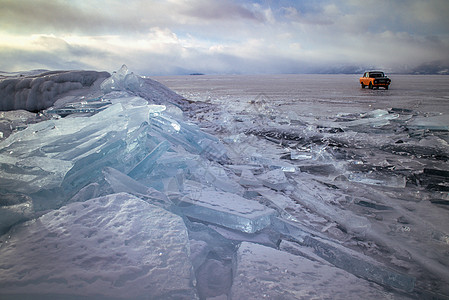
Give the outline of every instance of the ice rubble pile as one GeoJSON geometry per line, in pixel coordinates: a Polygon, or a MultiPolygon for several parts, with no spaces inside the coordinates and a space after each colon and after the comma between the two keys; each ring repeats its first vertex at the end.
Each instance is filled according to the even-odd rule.
{"type": "MultiPolygon", "coordinates": [[[[168,181],[179,173],[191,173],[200,178],[211,172],[199,156],[212,158],[220,162],[227,158],[224,148],[215,137],[200,131],[196,125],[186,123],[178,118],[181,113],[178,108],[152,104],[141,98],[124,93],[107,94],[101,100],[104,104],[99,112],[93,115],[68,118],[57,118],[30,125],[1,142],[0,159],[2,166],[0,188],[4,194],[23,194],[31,197],[35,209],[40,210],[57,207],[66,202],[81,189],[100,180],[104,167],[111,167],[132,178],[140,180],[149,186],[164,191],[168,181]],[[48,192],[52,194],[51,199],[47,199],[48,192]]],[[[2,228],[12,225],[2,223],[2,228]]],[[[71,113],[79,113],[75,108],[71,113]]]]}
{"type": "MultiPolygon", "coordinates": [[[[1,193],[0,230],[4,233],[17,224],[2,240],[1,262],[2,294],[22,295],[24,286],[30,286],[26,293],[52,297],[63,295],[135,299],[160,297],[194,299],[198,292],[201,297],[218,291],[198,282],[198,291],[193,288],[194,277],[190,274],[192,263],[189,259],[189,241],[186,235],[187,229],[181,219],[168,211],[224,226],[250,232],[260,231],[268,226],[274,211],[254,201],[239,196],[244,189],[229,177],[222,164],[228,161],[225,147],[217,138],[202,131],[196,125],[185,122],[178,104],[180,98],[169,91],[161,92],[161,85],[157,84],[152,94],[147,94],[151,87],[145,86],[145,79],[135,76],[124,67],[101,84],[103,95],[93,94],[61,98],[43,113],[49,119],[33,124],[25,124],[0,143],[0,189],[1,193]],[[163,105],[151,103],[148,99],[160,95],[172,95],[164,99],[158,99],[163,105]],[[147,100],[135,95],[146,90],[147,100]],[[235,209],[228,206],[230,200],[235,209]]],[[[207,253],[200,251],[193,266],[205,283],[211,270],[204,275],[204,263],[210,264],[207,253]]],[[[236,247],[230,242],[226,241],[226,248],[236,247]]]]}
{"type": "MultiPolygon", "coordinates": [[[[6,232],[17,223],[3,238],[0,254],[2,285],[1,294],[21,294],[24,286],[32,293],[50,292],[50,296],[63,295],[136,299],[158,297],[181,299],[207,298],[226,295],[234,299],[265,297],[295,299],[316,294],[347,299],[356,294],[373,297],[390,294],[380,286],[369,284],[364,279],[386,286],[409,292],[414,289],[414,278],[349,249],[322,233],[335,225],[356,236],[372,238],[376,235],[368,218],[339,205],[330,190],[340,189],[348,180],[376,186],[386,184],[378,177],[345,165],[346,174],[339,174],[338,164],[328,162],[337,152],[328,153],[330,143],[349,143],[352,136],[343,136],[346,140],[332,140],[327,136],[318,138],[305,132],[295,135],[276,124],[276,128],[243,128],[252,122],[245,122],[227,137],[227,145],[183,118],[182,110],[188,105],[182,98],[158,83],[135,75],[124,66],[101,83],[101,91],[59,98],[44,114],[50,119],[25,126],[0,142],[0,231],[6,232]],[[289,161],[281,161],[277,152],[262,156],[245,141],[259,134],[288,148],[293,140],[297,147],[290,147],[289,161]],[[335,174],[338,179],[331,184],[308,174],[335,174]],[[335,295],[335,286],[349,284],[355,287],[335,295]],[[320,222],[335,222],[320,231],[313,227],[320,222]],[[306,211],[317,213],[322,217],[310,217],[306,211]],[[44,261],[45,269],[37,266],[44,261]]],[[[383,111],[375,111],[359,118],[346,117],[326,126],[330,132],[344,132],[344,128],[366,132],[385,130],[397,116],[383,111]]],[[[401,178],[391,184],[395,188],[403,186],[404,176],[393,175],[401,178]]]]}
{"type": "MultiPolygon", "coordinates": [[[[447,264],[436,258],[443,257],[448,245],[447,217],[445,208],[449,202],[447,183],[449,179],[449,133],[446,122],[448,116],[438,112],[424,116],[416,111],[400,108],[380,109],[361,114],[348,114],[313,120],[308,116],[268,112],[264,123],[250,111],[263,114],[264,110],[255,103],[240,108],[235,117],[236,122],[229,122],[226,116],[217,118],[217,123],[235,125],[227,131],[227,141],[234,145],[232,158],[247,157],[251,161],[269,168],[281,168],[288,177],[287,187],[282,193],[314,214],[321,216],[335,225],[319,225],[320,221],[304,212],[300,212],[291,204],[283,204],[287,212],[304,224],[308,224],[341,240],[349,233],[357,238],[364,252],[385,259],[419,277],[418,289],[428,290],[427,284],[439,282],[433,290],[445,295],[449,292],[444,286],[448,277],[447,264]],[[263,157],[256,154],[259,148],[271,149],[263,157]],[[295,169],[301,172],[288,173],[288,169],[295,169]],[[341,225],[346,233],[340,232],[341,225]]],[[[266,200],[270,198],[256,187],[252,189],[266,200]]],[[[275,202],[279,204],[282,198],[275,196],[275,202]]],[[[288,235],[282,228],[277,228],[278,232],[288,235]]],[[[303,245],[311,245],[304,236],[303,245]]],[[[306,229],[296,235],[299,240],[306,229]]],[[[324,247],[332,254],[331,247],[324,247]]],[[[253,167],[252,173],[259,172],[253,167]]],[[[285,214],[283,220],[289,220],[285,214]]],[[[354,267],[363,264],[354,263],[354,267]]],[[[319,252],[315,247],[315,255],[319,252]]]]}

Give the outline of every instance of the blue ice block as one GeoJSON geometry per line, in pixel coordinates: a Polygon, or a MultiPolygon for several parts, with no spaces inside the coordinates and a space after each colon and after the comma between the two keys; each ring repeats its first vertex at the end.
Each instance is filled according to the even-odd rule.
{"type": "Polygon", "coordinates": [[[181,211],[187,216],[198,220],[207,222],[248,233],[253,233],[261,230],[267,227],[271,224],[271,217],[277,215],[275,211],[255,201],[246,199],[235,194],[225,192],[213,191],[200,191],[197,193],[192,193],[182,198],[178,205],[181,211]]]}
{"type": "Polygon", "coordinates": [[[137,179],[145,176],[151,172],[156,164],[157,160],[170,148],[170,143],[166,141],[163,141],[154,148],[146,157],[129,172],[128,171],[128,176],[133,177],[131,178],[137,179]]]}
{"type": "Polygon", "coordinates": [[[181,146],[190,153],[203,155],[211,159],[218,161],[224,161],[227,159],[226,152],[226,148],[221,144],[217,138],[202,131],[200,128],[195,125],[186,123],[172,118],[163,114],[150,114],[150,123],[152,127],[152,130],[158,133],[164,138],[176,145],[180,145],[181,146]]]}

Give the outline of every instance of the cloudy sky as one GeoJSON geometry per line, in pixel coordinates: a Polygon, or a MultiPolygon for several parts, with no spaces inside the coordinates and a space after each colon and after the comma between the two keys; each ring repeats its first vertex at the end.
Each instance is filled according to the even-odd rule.
{"type": "Polygon", "coordinates": [[[111,71],[116,70],[124,63],[132,70],[142,75],[188,74],[194,72],[214,74],[244,73],[299,73],[345,71],[368,67],[381,68],[391,72],[409,71],[419,66],[449,66],[449,0],[317,0],[281,1],[185,0],[0,0],[0,71],[17,71],[41,68],[48,69],[90,69],[111,71]]]}

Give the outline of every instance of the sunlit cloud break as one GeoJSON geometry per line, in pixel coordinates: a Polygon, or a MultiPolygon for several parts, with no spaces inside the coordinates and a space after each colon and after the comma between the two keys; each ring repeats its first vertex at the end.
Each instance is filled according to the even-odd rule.
{"type": "Polygon", "coordinates": [[[236,1],[201,0],[185,1],[178,0],[156,1],[64,1],[24,0],[20,1],[0,0],[0,71],[14,71],[40,68],[47,69],[95,69],[112,71],[124,63],[140,74],[149,75],[203,73],[213,74],[244,73],[317,73],[356,72],[369,67],[380,68],[393,72],[445,73],[449,65],[449,7],[446,0],[418,1],[338,1],[236,1]]]}

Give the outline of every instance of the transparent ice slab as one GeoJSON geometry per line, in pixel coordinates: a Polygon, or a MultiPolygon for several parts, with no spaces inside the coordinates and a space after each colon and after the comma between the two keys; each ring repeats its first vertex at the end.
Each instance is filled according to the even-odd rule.
{"type": "Polygon", "coordinates": [[[138,179],[139,177],[143,177],[148,174],[151,173],[156,164],[157,160],[170,148],[170,143],[164,141],[159,144],[142,160],[130,171],[128,173],[129,176],[138,179]]]}
{"type": "Polygon", "coordinates": [[[341,127],[347,127],[352,128],[361,126],[380,127],[390,124],[390,120],[398,119],[399,115],[398,114],[390,113],[385,110],[378,109],[360,115],[360,117],[355,120],[344,122],[340,122],[341,127]]]}
{"type": "MultiPolygon", "coordinates": [[[[197,126],[180,121],[165,113],[168,108],[164,105],[148,105],[146,100],[121,92],[114,96],[109,94],[101,98],[87,100],[78,105],[91,105],[99,107],[106,103],[105,109],[91,116],[84,116],[54,119],[30,125],[24,130],[16,133],[0,143],[0,177],[1,175],[0,188],[7,191],[33,193],[62,186],[68,197],[72,196],[85,186],[101,178],[102,168],[112,167],[136,179],[140,179],[150,176],[161,176],[157,180],[177,174],[180,169],[189,172],[198,165],[198,158],[191,155],[201,155],[219,160],[226,158],[226,150],[217,138],[201,131],[197,126]],[[177,157],[177,163],[173,164],[165,160],[158,164],[163,155],[173,146],[172,156],[177,157]],[[166,172],[150,175],[156,167],[166,167],[166,172]],[[150,126],[151,119],[158,119],[160,127],[150,126]],[[185,149],[192,151],[186,154],[185,149]]],[[[209,172],[211,179],[217,179],[214,184],[228,185],[232,191],[239,187],[237,183],[227,180],[228,184],[211,168],[209,172]]],[[[176,110],[170,109],[176,117],[183,118],[176,110]]]]}
{"type": "Polygon", "coordinates": [[[180,172],[189,173],[196,169],[198,165],[201,165],[201,158],[197,155],[192,154],[186,151],[180,147],[172,147],[172,151],[165,152],[157,161],[157,165],[153,169],[152,175],[161,178],[174,177],[180,172]]]}
{"type": "MultiPolygon", "coordinates": [[[[88,113],[92,114],[97,113],[105,109],[113,103],[108,100],[106,100],[101,97],[99,97],[88,99],[84,99],[84,97],[76,102],[66,104],[62,106],[55,106],[43,111],[44,114],[55,114],[65,116],[72,114],[81,113],[88,113]]],[[[71,100],[74,101],[76,100],[71,100]]]]}
{"type": "Polygon", "coordinates": [[[196,193],[192,193],[182,198],[178,205],[180,209],[186,216],[203,221],[248,233],[254,233],[270,225],[270,220],[277,212],[255,201],[246,199],[235,194],[225,192],[211,191],[199,191],[196,193]]]}
{"type": "Polygon", "coordinates": [[[385,174],[380,174],[372,173],[368,174],[362,173],[352,173],[348,174],[347,178],[349,181],[362,183],[364,184],[389,187],[398,188],[405,188],[406,184],[406,179],[404,176],[392,174],[391,175],[385,174]]]}
{"type": "Polygon", "coordinates": [[[253,154],[249,159],[250,163],[253,164],[260,164],[260,165],[268,167],[270,169],[280,169],[285,172],[292,173],[296,172],[297,170],[294,165],[284,161],[275,160],[273,159],[267,158],[259,154],[253,154]]]}
{"type": "Polygon", "coordinates": [[[162,84],[152,79],[139,76],[129,71],[126,65],[123,65],[120,70],[116,71],[108,78],[103,81],[100,86],[101,90],[108,95],[127,92],[126,93],[141,97],[148,101],[149,103],[160,104],[172,104],[179,107],[190,106],[192,105],[182,97],[162,84]]]}
{"type": "Polygon", "coordinates": [[[171,201],[168,198],[165,193],[156,190],[150,187],[144,185],[125,174],[113,168],[107,168],[109,167],[103,169],[104,178],[107,183],[106,188],[113,191],[114,193],[125,192],[130,194],[135,195],[151,204],[157,205],[167,209],[171,207],[172,205],[171,201]]]}
{"type": "Polygon", "coordinates": [[[276,248],[280,241],[280,234],[268,227],[259,231],[255,233],[247,233],[218,226],[210,225],[207,227],[211,228],[227,239],[234,241],[246,241],[265,245],[276,248]]]}
{"type": "Polygon", "coordinates": [[[200,130],[200,128],[193,124],[188,124],[185,122],[177,120],[167,115],[157,114],[150,114],[150,123],[154,131],[158,133],[164,138],[176,145],[180,145],[189,152],[202,155],[207,158],[222,162],[227,161],[226,149],[215,136],[210,135],[200,130]]]}
{"type": "Polygon", "coordinates": [[[102,92],[108,93],[114,91],[128,90],[133,91],[138,91],[143,84],[142,80],[140,77],[129,71],[126,65],[122,65],[122,66],[117,72],[113,72],[112,76],[106,79],[101,83],[100,88],[104,91],[102,92]]]}
{"type": "Polygon", "coordinates": [[[201,182],[206,185],[212,186],[218,190],[231,193],[238,194],[242,194],[244,190],[240,184],[230,178],[226,172],[226,170],[221,165],[214,162],[208,162],[204,161],[200,163],[194,168],[191,168],[191,173],[195,176],[197,181],[201,182]]]}
{"type": "Polygon", "coordinates": [[[298,220],[287,211],[289,209],[296,206],[295,202],[291,198],[286,196],[281,192],[270,189],[263,187],[256,187],[252,190],[248,190],[247,194],[251,193],[255,197],[259,200],[258,201],[271,208],[277,211],[280,217],[284,219],[294,221],[298,220]],[[259,198],[259,196],[263,198],[259,198]]]}
{"type": "Polygon", "coordinates": [[[44,188],[52,189],[59,186],[67,172],[72,168],[73,164],[70,162],[63,160],[44,157],[40,157],[36,158],[28,157],[22,159],[7,155],[0,155],[0,190],[23,193],[28,194],[36,192],[44,188]]]}

